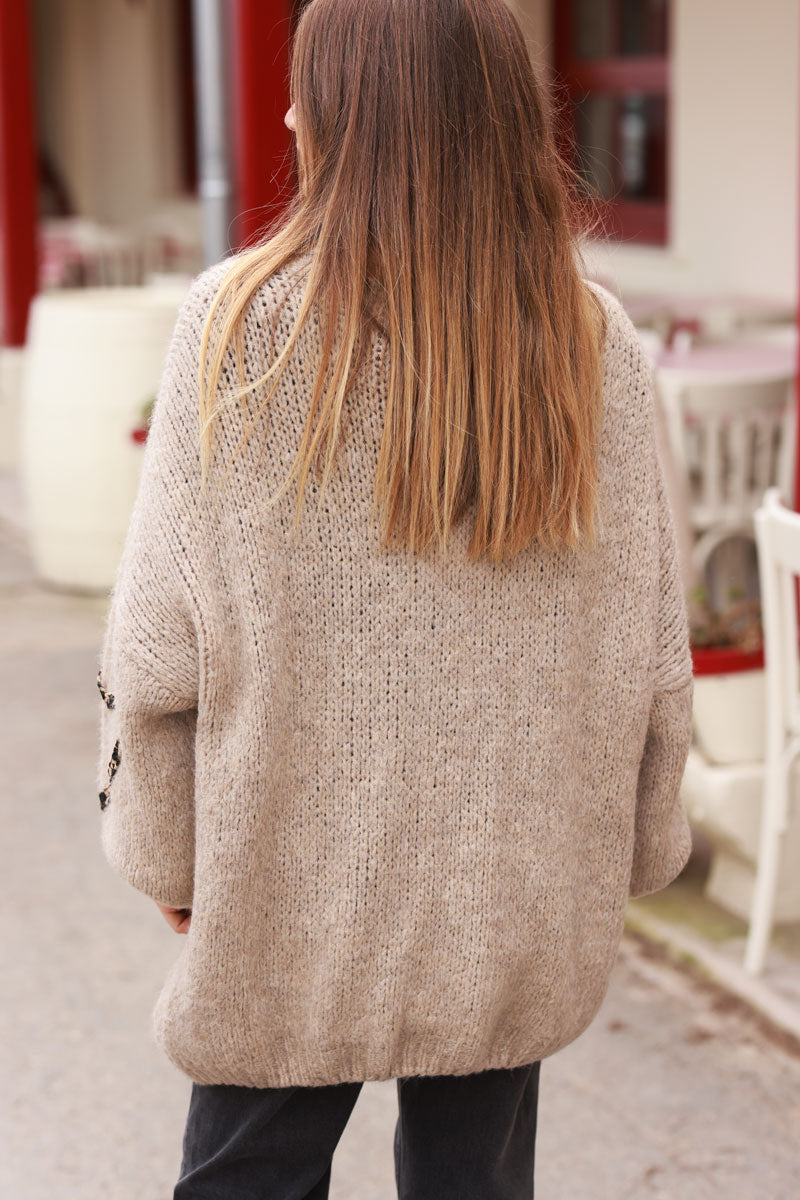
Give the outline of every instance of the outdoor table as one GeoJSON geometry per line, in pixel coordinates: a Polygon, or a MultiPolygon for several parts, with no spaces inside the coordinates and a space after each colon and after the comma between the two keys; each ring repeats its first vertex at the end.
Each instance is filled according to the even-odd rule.
{"type": "Polygon", "coordinates": [[[737,328],[746,329],[748,325],[761,325],[773,323],[790,323],[797,319],[797,309],[789,302],[764,296],[728,293],[703,293],[694,295],[686,293],[625,293],[621,297],[622,304],[634,323],[652,324],[664,332],[676,326],[694,326],[701,330],[720,331],[737,328]]]}
{"type": "Polygon", "coordinates": [[[664,348],[653,355],[657,377],[673,383],[678,378],[700,375],[704,381],[717,383],[736,382],[746,375],[748,379],[763,380],[790,377],[797,373],[797,352],[793,347],[779,344],[750,344],[733,342],[698,346],[687,349],[664,348]]]}

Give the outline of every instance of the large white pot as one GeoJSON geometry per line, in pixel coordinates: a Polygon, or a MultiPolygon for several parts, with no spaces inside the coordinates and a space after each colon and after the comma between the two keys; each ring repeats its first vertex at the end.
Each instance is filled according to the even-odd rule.
{"type": "Polygon", "coordinates": [[[142,407],[157,391],[171,334],[186,288],[158,286],[62,290],[39,295],[33,302],[24,377],[21,432],[21,473],[30,528],[31,548],[39,575],[53,584],[84,590],[106,590],[113,582],[139,478],[143,448],[132,440],[131,433],[141,422],[142,407]]]}
{"type": "Polygon", "coordinates": [[[21,348],[3,346],[0,350],[0,469],[16,472],[19,466],[19,418],[21,383],[23,374],[25,350],[21,348]]]}
{"type": "Polygon", "coordinates": [[[694,679],[693,706],[693,722],[696,741],[710,762],[718,764],[733,764],[763,761],[765,754],[765,673],[763,669],[736,671],[715,675],[696,675],[694,679]]]}
{"type": "MultiPolygon", "coordinates": [[[[706,895],[733,913],[747,920],[751,914],[759,849],[764,789],[764,762],[757,762],[720,765],[709,761],[696,745],[689,752],[681,786],[681,795],[692,824],[703,831],[713,844],[714,854],[705,889],[706,895]]],[[[787,829],[782,842],[774,911],[776,921],[800,921],[800,875],[796,865],[800,860],[800,761],[796,761],[790,773],[790,798],[787,829]]]]}

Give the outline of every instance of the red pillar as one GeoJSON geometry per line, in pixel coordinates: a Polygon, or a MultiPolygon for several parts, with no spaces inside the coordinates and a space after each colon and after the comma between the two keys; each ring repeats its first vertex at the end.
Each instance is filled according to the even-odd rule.
{"type": "Polygon", "coordinates": [[[37,288],[37,181],[30,17],[28,0],[0,0],[0,305],[2,309],[2,342],[11,346],[24,346],[29,306],[37,288]]]}
{"type": "MultiPolygon", "coordinates": [[[[795,487],[794,506],[796,511],[800,512],[800,343],[798,349],[798,375],[795,382],[796,435],[795,474],[795,487]]],[[[800,143],[798,149],[798,160],[796,167],[800,181],[800,143]]],[[[797,316],[798,326],[800,330],[800,295],[799,293],[797,316]]],[[[799,290],[800,292],[800,253],[798,259],[798,270],[799,290]]],[[[800,210],[798,216],[798,227],[800,230],[800,210]]],[[[800,238],[797,245],[800,252],[800,238]]]]}
{"type": "Polygon", "coordinates": [[[288,0],[234,0],[231,77],[235,139],[234,164],[235,208],[237,213],[236,242],[239,248],[251,242],[287,202],[293,185],[290,156],[292,135],[283,122],[289,103],[289,52],[294,4],[288,0]]]}

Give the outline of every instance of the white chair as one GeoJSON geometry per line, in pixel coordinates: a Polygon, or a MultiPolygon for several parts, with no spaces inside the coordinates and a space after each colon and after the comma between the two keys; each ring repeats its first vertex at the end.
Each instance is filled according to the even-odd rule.
{"type": "Polygon", "coordinates": [[[738,345],[757,346],[768,345],[785,346],[796,351],[800,348],[800,328],[795,320],[791,322],[755,324],[742,327],[736,330],[729,340],[733,343],[738,345]]]}
{"type": "Polygon", "coordinates": [[[709,557],[719,544],[734,537],[753,537],[753,514],[768,487],[777,487],[787,499],[793,493],[795,432],[794,375],[751,376],[736,372],[727,378],[689,369],[656,370],[656,380],[666,418],[672,451],[687,480],[689,519],[695,539],[691,562],[698,577],[704,577],[709,557]]]}
{"type": "Polygon", "coordinates": [[[145,260],[144,271],[145,282],[149,282],[152,277],[177,273],[192,276],[202,269],[203,261],[202,205],[195,197],[177,197],[162,204],[144,217],[136,230],[142,246],[145,260]]]}
{"type": "Polygon", "coordinates": [[[766,760],[760,837],[755,883],[745,956],[745,969],[752,974],[759,974],[763,969],[772,928],[775,898],[785,834],[789,825],[790,773],[793,762],[800,752],[800,708],[798,656],[798,623],[795,580],[800,574],[800,515],[782,507],[777,488],[770,488],[754,516],[758,554],[765,646],[766,680],[766,760]]]}
{"type": "Polygon", "coordinates": [[[43,265],[43,285],[48,286],[74,286],[76,281],[69,276],[75,271],[79,272],[78,286],[137,286],[142,281],[142,256],[136,238],[125,230],[107,226],[86,218],[71,217],[66,218],[45,218],[40,225],[43,265]],[[59,278],[59,260],[63,266],[65,278],[59,278]]]}

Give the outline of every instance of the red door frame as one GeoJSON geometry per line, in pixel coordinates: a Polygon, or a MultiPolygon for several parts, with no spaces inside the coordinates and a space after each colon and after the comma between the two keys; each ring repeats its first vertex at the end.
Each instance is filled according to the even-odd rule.
{"type": "MultiPolygon", "coordinates": [[[[613,95],[633,90],[663,97],[667,108],[667,142],[669,138],[671,78],[669,48],[671,44],[672,12],[667,10],[667,53],[664,58],[647,56],[624,58],[618,55],[600,60],[580,60],[575,53],[573,4],[560,0],[551,0],[555,76],[554,81],[560,106],[565,115],[572,112],[572,94],[596,89],[613,95]]],[[[663,203],[620,198],[609,201],[595,196],[587,206],[589,219],[599,216],[609,235],[633,242],[664,246],[669,240],[668,179],[664,190],[667,198],[663,203]]],[[[568,116],[569,125],[557,128],[561,153],[574,164],[574,129],[568,116]]],[[[619,26],[619,0],[613,0],[612,19],[619,26]]],[[[665,171],[669,171],[669,144],[665,148],[665,171]]]]}
{"type": "Polygon", "coordinates": [[[29,0],[0,0],[0,304],[3,316],[2,343],[8,346],[24,346],[30,304],[37,287],[37,166],[33,87],[32,45],[29,0]]]}
{"type": "Polygon", "coordinates": [[[234,0],[231,74],[233,118],[235,132],[234,165],[237,220],[235,243],[239,249],[250,244],[280,212],[288,201],[293,183],[291,148],[291,134],[284,124],[284,117],[289,105],[289,51],[296,10],[293,0],[234,0]]]}

